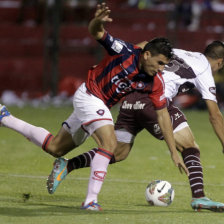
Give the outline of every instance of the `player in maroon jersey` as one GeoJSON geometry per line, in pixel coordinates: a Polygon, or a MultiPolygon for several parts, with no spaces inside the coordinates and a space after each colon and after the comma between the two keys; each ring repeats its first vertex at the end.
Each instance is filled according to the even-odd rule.
{"type": "MultiPolygon", "coordinates": [[[[3,105],[0,108],[1,113],[0,120],[2,125],[13,129],[21,133],[29,139],[44,149],[48,153],[56,157],[60,157],[73,149],[83,143],[88,136],[92,136],[98,145],[97,151],[91,164],[91,170],[87,196],[82,208],[88,210],[101,210],[100,206],[97,202],[97,197],[99,193],[107,171],[107,167],[109,162],[113,156],[117,143],[112,116],[109,109],[123,97],[134,90],[145,92],[151,100],[158,116],[158,122],[160,126],[171,153],[171,157],[175,165],[182,171],[188,172],[183,162],[180,158],[176,150],[170,119],[166,106],[166,100],[164,94],[164,84],[161,72],[169,61],[172,55],[172,49],[168,40],[164,38],[156,38],[146,44],[143,50],[134,45],[113,37],[104,29],[104,23],[113,21],[110,17],[110,9],[103,3],[98,5],[94,18],[90,21],[89,30],[92,35],[107,51],[107,56],[96,66],[89,70],[87,81],[80,86],[74,95],[73,103],[75,110],[64,123],[57,136],[53,137],[51,133],[44,129],[33,126],[12,116],[3,105]]],[[[54,193],[54,188],[52,182],[59,181],[63,178],[64,164],[59,162],[62,160],[56,160],[54,166],[52,173],[49,178],[47,184],[49,193],[54,193]]]]}

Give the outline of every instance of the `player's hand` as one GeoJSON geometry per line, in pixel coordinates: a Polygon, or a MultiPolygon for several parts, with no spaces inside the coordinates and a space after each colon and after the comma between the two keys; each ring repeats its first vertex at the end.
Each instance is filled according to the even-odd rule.
{"type": "Polygon", "coordinates": [[[171,155],[173,161],[175,165],[176,166],[178,167],[180,172],[183,173],[183,170],[189,177],[189,172],[182,160],[180,158],[178,154],[179,153],[175,153],[171,155]]]}
{"type": "Polygon", "coordinates": [[[107,5],[105,4],[107,3],[100,3],[102,4],[98,4],[97,7],[95,14],[95,18],[99,20],[103,23],[108,22],[112,22],[112,18],[109,17],[111,11],[107,5]]]}

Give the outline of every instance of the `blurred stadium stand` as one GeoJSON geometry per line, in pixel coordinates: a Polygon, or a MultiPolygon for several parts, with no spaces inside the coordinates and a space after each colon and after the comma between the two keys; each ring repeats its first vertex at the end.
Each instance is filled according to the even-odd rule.
{"type": "MultiPolygon", "coordinates": [[[[21,7],[22,0],[0,0],[0,95],[5,90],[14,90],[19,94],[25,91],[31,96],[35,97],[44,93],[44,64],[46,59],[44,56],[44,41],[45,29],[43,5],[37,5],[37,2],[41,4],[46,1],[30,0],[26,7],[21,7]],[[42,17],[39,16],[42,12],[42,17]]],[[[107,1],[112,10],[113,23],[107,25],[109,31],[112,35],[133,43],[137,43],[145,40],[149,40],[157,36],[165,36],[169,38],[173,41],[175,47],[196,51],[203,51],[206,44],[215,39],[224,40],[224,12],[203,11],[200,21],[200,28],[192,33],[185,28],[168,29],[167,26],[169,21],[170,11],[163,8],[149,8],[140,10],[135,7],[128,7],[127,1],[117,0],[113,1],[107,1]]],[[[59,40],[59,72],[60,76],[58,85],[59,91],[69,89],[68,93],[71,95],[79,83],[86,79],[88,68],[97,63],[102,56],[103,52],[95,40],[92,39],[88,32],[87,27],[88,22],[94,13],[96,0],[87,9],[85,5],[64,5],[62,12],[59,40]],[[77,83],[72,85],[70,82],[77,83]]]]}

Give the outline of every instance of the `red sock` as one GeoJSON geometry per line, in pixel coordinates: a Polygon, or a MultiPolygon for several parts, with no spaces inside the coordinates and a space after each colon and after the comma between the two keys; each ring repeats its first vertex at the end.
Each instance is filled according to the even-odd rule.
{"type": "Polygon", "coordinates": [[[53,137],[54,136],[50,133],[45,137],[44,141],[42,145],[42,149],[47,152],[47,148],[53,137]]]}

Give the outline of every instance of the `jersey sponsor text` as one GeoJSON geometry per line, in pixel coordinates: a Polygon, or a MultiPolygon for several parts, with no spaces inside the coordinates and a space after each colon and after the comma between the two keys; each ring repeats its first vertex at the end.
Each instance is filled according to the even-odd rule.
{"type": "Polygon", "coordinates": [[[125,100],[122,105],[122,109],[130,109],[139,110],[143,110],[145,106],[145,103],[141,103],[141,101],[137,101],[133,104],[129,103],[125,100]]]}

